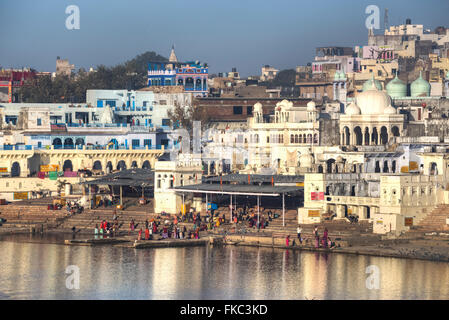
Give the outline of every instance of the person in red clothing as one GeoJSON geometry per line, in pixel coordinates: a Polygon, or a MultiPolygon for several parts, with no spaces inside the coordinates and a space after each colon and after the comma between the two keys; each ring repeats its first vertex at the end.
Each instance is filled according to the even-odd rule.
{"type": "Polygon", "coordinates": [[[149,240],[149,235],[150,237],[148,226],[145,230],[145,240],[149,240]]]}
{"type": "Polygon", "coordinates": [[[156,234],[157,232],[157,227],[156,222],[153,222],[153,234],[156,234]]]}
{"type": "Polygon", "coordinates": [[[139,230],[141,231],[139,231],[137,240],[141,240],[142,236],[142,229],[139,230]]]}
{"type": "Polygon", "coordinates": [[[290,235],[287,235],[286,240],[286,246],[289,247],[290,241],[290,235]]]}

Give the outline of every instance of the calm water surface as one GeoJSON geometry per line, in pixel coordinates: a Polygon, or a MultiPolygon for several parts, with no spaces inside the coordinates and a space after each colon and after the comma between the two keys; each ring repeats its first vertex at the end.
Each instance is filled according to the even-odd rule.
{"type": "Polygon", "coordinates": [[[243,247],[214,247],[166,248],[142,250],[106,246],[100,247],[66,246],[57,244],[62,239],[47,237],[21,236],[4,236],[0,238],[0,299],[449,299],[449,269],[447,263],[389,258],[336,254],[300,252],[275,249],[243,247]],[[80,270],[80,289],[67,290],[65,268],[70,265],[77,265],[80,270]],[[366,266],[376,265],[380,271],[380,289],[366,289],[366,266]]]}

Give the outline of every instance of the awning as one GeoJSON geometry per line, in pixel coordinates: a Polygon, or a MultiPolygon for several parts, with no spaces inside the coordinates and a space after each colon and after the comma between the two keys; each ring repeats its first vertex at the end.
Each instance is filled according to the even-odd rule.
{"type": "Polygon", "coordinates": [[[154,186],[154,171],[147,169],[128,169],[109,174],[98,179],[93,180],[89,181],[81,182],[81,184],[94,185],[105,185],[139,187],[150,187],[154,186]]]}
{"type": "Polygon", "coordinates": [[[179,192],[191,192],[195,193],[218,194],[241,195],[264,196],[271,196],[276,197],[282,194],[298,192],[302,192],[304,187],[292,186],[280,186],[264,185],[222,184],[223,185],[217,184],[202,183],[202,184],[183,186],[172,188],[170,189],[179,192]]]}

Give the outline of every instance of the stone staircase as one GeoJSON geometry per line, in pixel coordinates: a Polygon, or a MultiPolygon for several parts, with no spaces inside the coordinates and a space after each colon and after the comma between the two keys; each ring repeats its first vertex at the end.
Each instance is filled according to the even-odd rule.
{"type": "MultiPolygon", "coordinates": [[[[302,230],[302,238],[309,239],[314,239],[314,229],[317,225],[320,236],[322,236],[326,227],[328,230],[329,237],[333,239],[343,239],[348,240],[350,239],[352,244],[359,244],[366,243],[372,240],[371,238],[381,238],[378,236],[373,234],[373,226],[371,222],[365,221],[360,221],[356,224],[351,224],[345,220],[336,220],[332,221],[327,221],[317,224],[301,224],[300,226],[302,230]]],[[[287,210],[285,214],[285,227],[283,224],[282,213],[277,219],[273,219],[265,230],[262,231],[267,232],[271,232],[274,236],[283,237],[289,234],[292,238],[296,238],[298,225],[297,218],[297,210],[287,210]]]]}
{"type": "Polygon", "coordinates": [[[442,204],[437,206],[426,216],[422,219],[414,226],[412,226],[408,232],[411,233],[421,233],[442,232],[449,232],[449,227],[446,223],[446,219],[449,218],[449,205],[442,204]]]}
{"type": "Polygon", "coordinates": [[[0,227],[0,232],[29,231],[33,229],[38,230],[47,230],[55,227],[65,219],[67,215],[65,210],[47,210],[47,206],[42,204],[38,205],[19,204],[0,205],[0,218],[6,220],[0,227]]]}

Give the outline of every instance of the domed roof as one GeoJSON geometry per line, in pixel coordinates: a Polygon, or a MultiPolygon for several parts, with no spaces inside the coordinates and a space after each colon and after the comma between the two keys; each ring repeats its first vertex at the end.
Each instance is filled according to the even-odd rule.
{"type": "Polygon", "coordinates": [[[391,99],[388,94],[382,91],[379,91],[377,87],[373,81],[371,87],[357,96],[355,101],[356,105],[360,108],[362,115],[375,115],[384,114],[384,110],[391,104],[391,99]]]}
{"type": "Polygon", "coordinates": [[[263,111],[263,107],[261,103],[260,102],[256,102],[258,103],[254,104],[253,109],[255,113],[262,113],[263,111]]]}
{"type": "Polygon", "coordinates": [[[413,97],[426,96],[430,96],[430,90],[431,88],[430,83],[423,79],[422,75],[422,71],[420,71],[420,75],[418,79],[417,79],[411,83],[411,96],[413,97]]]}
{"type": "Polygon", "coordinates": [[[345,114],[348,115],[360,115],[361,113],[361,109],[352,101],[347,107],[345,111],[345,114]]]}
{"type": "Polygon", "coordinates": [[[405,83],[397,77],[397,73],[395,77],[395,78],[388,83],[386,87],[388,95],[389,95],[394,98],[405,97],[407,94],[407,87],[405,83]]]}
{"type": "Polygon", "coordinates": [[[277,103],[276,106],[275,110],[278,111],[285,111],[292,107],[293,107],[293,103],[285,99],[280,102],[277,103]]]}
{"type": "Polygon", "coordinates": [[[307,109],[306,107],[307,112],[315,112],[316,110],[316,103],[312,100],[307,103],[307,109]]]}
{"type": "Polygon", "coordinates": [[[396,114],[397,112],[397,110],[391,105],[389,105],[386,109],[385,107],[384,114],[396,114]]]}
{"type": "Polygon", "coordinates": [[[300,155],[299,162],[300,160],[300,167],[311,168],[314,163],[314,157],[311,153],[310,150],[306,149],[306,151],[300,155]]]}
{"type": "Polygon", "coordinates": [[[363,92],[369,90],[372,86],[373,84],[373,82],[378,90],[382,90],[382,86],[380,82],[381,81],[375,80],[374,75],[373,73],[371,79],[367,80],[363,85],[362,90],[363,92]]]}

